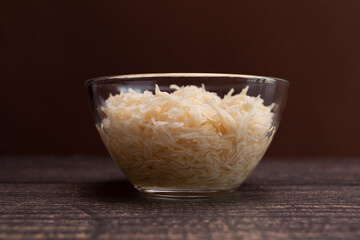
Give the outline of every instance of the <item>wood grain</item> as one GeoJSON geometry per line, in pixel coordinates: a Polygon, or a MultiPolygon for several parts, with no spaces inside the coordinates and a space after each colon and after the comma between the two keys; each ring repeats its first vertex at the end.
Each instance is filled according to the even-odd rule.
{"type": "Polygon", "coordinates": [[[360,159],[265,159],[246,182],[234,194],[209,199],[195,200],[170,200],[149,198],[136,192],[123,176],[110,159],[97,157],[10,157],[2,156],[0,160],[0,239],[360,239],[360,159]]]}

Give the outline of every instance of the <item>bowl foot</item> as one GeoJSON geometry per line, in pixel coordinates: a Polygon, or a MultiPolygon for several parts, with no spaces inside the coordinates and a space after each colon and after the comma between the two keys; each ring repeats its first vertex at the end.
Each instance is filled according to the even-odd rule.
{"type": "Polygon", "coordinates": [[[170,198],[204,198],[214,196],[227,194],[232,192],[236,190],[237,189],[208,189],[204,190],[182,189],[164,189],[160,188],[153,189],[155,188],[139,187],[135,186],[136,189],[142,193],[144,193],[148,195],[149,196],[161,197],[170,198]]]}

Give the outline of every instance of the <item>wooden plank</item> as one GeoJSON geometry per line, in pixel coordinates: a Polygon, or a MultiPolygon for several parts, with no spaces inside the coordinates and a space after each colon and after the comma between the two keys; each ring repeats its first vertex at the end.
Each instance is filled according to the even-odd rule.
{"type": "Polygon", "coordinates": [[[298,238],[319,239],[354,238],[360,236],[360,186],[292,186],[244,185],[234,194],[229,196],[207,200],[165,200],[146,198],[138,194],[124,182],[106,182],[95,184],[0,184],[0,199],[3,199],[0,212],[0,239],[16,239],[18,235],[41,239],[52,238],[68,239],[81,238],[91,238],[112,239],[116,238],[129,239],[144,239],[150,237],[154,239],[165,239],[169,238],[178,239],[188,238],[193,239],[218,239],[220,236],[225,239],[253,238],[258,239],[265,237],[281,239],[291,239],[298,238]]]}
{"type": "Polygon", "coordinates": [[[37,158],[19,158],[1,157],[0,162],[0,239],[360,239],[360,184],[358,176],[360,161],[355,159],[303,159],[299,160],[283,159],[266,160],[261,163],[250,179],[233,194],[217,198],[189,200],[170,200],[150,198],[136,192],[123,177],[109,159],[76,157],[62,158],[49,157],[37,158]]]}
{"type": "MultiPolygon", "coordinates": [[[[121,172],[109,157],[85,157],[81,156],[61,157],[62,158],[49,156],[37,157],[16,157],[4,156],[0,158],[0,183],[31,182],[31,183],[44,182],[50,183],[81,182],[115,181],[124,178],[121,172]]],[[[284,185],[323,184],[339,185],[360,184],[360,159],[352,158],[337,159],[325,158],[310,159],[263,159],[252,175],[248,178],[247,183],[274,185],[284,185]]]]}

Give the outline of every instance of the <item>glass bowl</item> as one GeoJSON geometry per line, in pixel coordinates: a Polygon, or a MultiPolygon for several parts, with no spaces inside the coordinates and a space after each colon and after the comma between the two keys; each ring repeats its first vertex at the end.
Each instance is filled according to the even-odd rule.
{"type": "Polygon", "coordinates": [[[136,189],[141,192],[159,196],[174,197],[200,197],[232,192],[238,188],[254,169],[265,153],[278,127],[287,97],[289,83],[284,80],[270,77],[228,74],[174,73],[164,74],[140,74],[102,77],[91,79],[86,82],[95,119],[96,127],[110,155],[136,189]]]}

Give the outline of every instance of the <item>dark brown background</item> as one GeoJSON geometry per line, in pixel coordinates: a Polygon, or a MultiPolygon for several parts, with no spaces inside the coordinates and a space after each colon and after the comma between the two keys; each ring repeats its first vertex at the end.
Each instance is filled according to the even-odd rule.
{"type": "Polygon", "coordinates": [[[288,79],[291,83],[290,95],[286,111],[278,133],[267,156],[359,156],[360,110],[359,106],[360,68],[360,0],[321,0],[291,1],[286,0],[212,1],[207,0],[195,1],[134,0],[124,1],[48,1],[0,0],[0,154],[101,154],[105,153],[92,121],[83,82],[89,78],[104,75],[158,72],[199,72],[242,73],[272,76],[288,79]]]}

